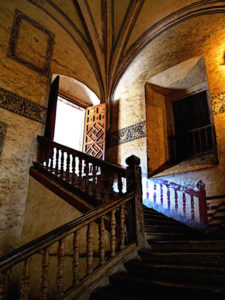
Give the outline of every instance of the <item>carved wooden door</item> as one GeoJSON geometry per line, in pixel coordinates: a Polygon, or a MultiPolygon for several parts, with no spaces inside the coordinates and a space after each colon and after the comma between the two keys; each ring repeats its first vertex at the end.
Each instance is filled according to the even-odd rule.
{"type": "Polygon", "coordinates": [[[99,105],[88,107],[86,110],[85,124],[84,139],[83,151],[88,154],[100,159],[104,159],[105,155],[105,148],[106,126],[106,111],[107,107],[105,103],[99,105]]]}

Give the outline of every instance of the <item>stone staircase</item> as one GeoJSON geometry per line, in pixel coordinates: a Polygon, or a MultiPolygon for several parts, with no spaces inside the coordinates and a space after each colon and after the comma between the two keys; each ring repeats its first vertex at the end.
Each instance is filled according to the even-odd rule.
{"type": "Polygon", "coordinates": [[[225,238],[219,236],[203,233],[188,227],[153,210],[145,207],[144,209],[146,237],[150,248],[139,251],[139,257],[129,261],[125,264],[125,271],[115,274],[109,278],[110,284],[94,291],[90,298],[91,300],[112,299],[137,299],[149,299],[153,296],[170,296],[174,299],[193,296],[210,296],[217,300],[225,296],[225,238]]]}

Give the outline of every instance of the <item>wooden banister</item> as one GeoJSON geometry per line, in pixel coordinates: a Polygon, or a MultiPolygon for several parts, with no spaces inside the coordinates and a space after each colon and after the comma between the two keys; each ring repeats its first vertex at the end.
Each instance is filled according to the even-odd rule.
{"type": "Polygon", "coordinates": [[[37,138],[37,142],[43,145],[49,146],[53,148],[57,148],[67,153],[74,155],[78,157],[84,158],[85,160],[89,162],[108,169],[112,170],[121,174],[121,176],[126,176],[126,168],[110,162],[96,158],[83,152],[77,151],[79,150],[72,149],[68,147],[61,144],[57,143],[42,136],[38,136],[37,138]]]}
{"type": "Polygon", "coordinates": [[[86,213],[80,217],[59,227],[23,246],[15,250],[4,256],[0,260],[0,269],[4,268],[5,269],[11,267],[15,264],[27,258],[37,252],[59,241],[75,231],[76,231],[90,223],[95,221],[106,214],[130,201],[134,198],[134,192],[132,192],[118,200],[112,203],[102,205],[100,208],[97,208],[86,213]]]}
{"type": "Polygon", "coordinates": [[[126,193],[126,169],[113,163],[107,162],[89,155],[85,153],[75,150],[52,141],[38,135],[37,143],[38,141],[37,162],[33,164],[35,168],[38,164],[38,168],[46,171],[62,182],[66,182],[75,188],[78,189],[90,197],[97,202],[102,203],[115,200],[121,195],[126,193]]]}
{"type": "Polygon", "coordinates": [[[113,203],[104,204],[100,207],[89,212],[73,221],[61,226],[25,245],[13,251],[0,259],[0,268],[3,278],[0,291],[0,299],[6,299],[8,285],[10,290],[10,274],[14,267],[23,261],[23,268],[20,276],[21,282],[20,296],[27,298],[29,294],[29,289],[30,275],[32,271],[30,263],[32,257],[36,254],[42,255],[40,281],[40,299],[46,299],[48,292],[48,269],[51,262],[49,260],[49,254],[51,247],[58,245],[57,256],[56,284],[57,298],[62,299],[65,293],[69,290],[75,289],[79,284],[79,282],[92,274],[98,268],[104,266],[110,258],[115,256],[137,240],[137,235],[135,219],[131,219],[135,215],[135,211],[128,213],[134,210],[135,192],[131,192],[113,203]],[[73,243],[73,252],[70,269],[72,270],[71,286],[65,291],[64,284],[64,276],[69,270],[65,269],[64,261],[65,253],[65,243],[68,237],[72,237],[73,243]],[[80,230],[86,227],[87,231],[86,241],[87,245],[86,256],[86,276],[81,279],[79,273],[80,241],[81,237],[80,230]],[[105,257],[105,240],[104,236],[106,229],[104,225],[105,218],[111,220],[110,238],[109,242],[110,248],[110,255],[105,257]],[[95,262],[95,270],[93,263],[93,245],[96,238],[100,241],[99,254],[99,262],[97,268],[95,262]],[[99,224],[100,229],[97,235],[93,235],[93,223],[99,224]],[[116,227],[120,228],[121,235],[116,240],[116,227]],[[125,238],[125,226],[127,234],[125,238]],[[118,211],[118,216],[115,215],[118,211]]]}
{"type": "Polygon", "coordinates": [[[148,180],[148,178],[143,178],[143,184],[145,193],[144,198],[147,206],[149,205],[157,210],[161,211],[165,214],[173,217],[185,223],[195,227],[199,227],[206,228],[208,222],[205,184],[201,180],[197,184],[197,189],[192,189],[188,187],[183,186],[176,183],[170,182],[161,178],[157,179],[148,180]]]}

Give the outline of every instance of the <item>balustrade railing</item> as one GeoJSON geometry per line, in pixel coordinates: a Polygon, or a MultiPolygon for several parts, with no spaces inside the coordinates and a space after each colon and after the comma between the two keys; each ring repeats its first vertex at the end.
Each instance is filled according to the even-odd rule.
{"type": "Polygon", "coordinates": [[[61,226],[12,252],[0,259],[0,299],[57,299],[61,299],[78,289],[89,279],[93,282],[98,270],[104,273],[111,263],[121,260],[131,249],[145,248],[145,242],[142,197],[141,172],[140,159],[134,156],[129,157],[126,161],[128,166],[124,169],[110,163],[105,162],[40,137],[39,138],[38,165],[64,180],[71,182],[90,183],[98,185],[99,177],[102,189],[102,180],[109,195],[113,194],[111,175],[116,176],[118,190],[117,195],[119,199],[101,204],[98,208],[94,209],[73,221],[61,226]],[[127,180],[127,192],[123,194],[121,177],[127,180]]]}
{"type": "Polygon", "coordinates": [[[61,299],[71,291],[78,286],[89,276],[108,262],[112,258],[122,251],[129,245],[137,241],[136,230],[135,193],[132,192],[112,203],[105,204],[73,221],[62,226],[21,247],[0,259],[0,268],[2,279],[0,287],[0,299],[29,299],[29,297],[37,299],[61,299]],[[19,284],[15,283],[11,277],[15,268],[17,271],[17,282],[20,277],[19,284]],[[106,229],[105,223],[106,219],[110,224],[110,230],[106,229]],[[34,278],[36,283],[31,284],[34,278]],[[48,295],[52,292],[52,296],[48,295]]]}
{"type": "Polygon", "coordinates": [[[191,139],[192,143],[192,148],[193,154],[196,154],[206,152],[215,149],[216,145],[215,137],[215,133],[214,126],[211,124],[204,126],[196,129],[190,130],[191,139]]]}
{"type": "Polygon", "coordinates": [[[105,161],[93,157],[84,153],[59,144],[38,135],[38,145],[37,162],[38,166],[60,179],[79,189],[93,198],[101,202],[106,202],[110,200],[117,199],[121,195],[126,193],[126,169],[105,161]]]}
{"type": "Polygon", "coordinates": [[[144,177],[143,180],[143,190],[144,204],[155,209],[164,213],[165,215],[170,216],[183,222],[193,226],[206,226],[208,221],[207,220],[207,212],[206,197],[205,186],[200,180],[197,184],[197,189],[191,189],[166,180],[160,179],[152,179],[150,180],[144,177]]]}
{"type": "Polygon", "coordinates": [[[171,151],[171,160],[179,160],[187,158],[195,155],[207,153],[211,151],[216,149],[216,144],[215,129],[213,124],[208,124],[208,125],[193,129],[182,134],[168,137],[170,147],[171,151]]]}

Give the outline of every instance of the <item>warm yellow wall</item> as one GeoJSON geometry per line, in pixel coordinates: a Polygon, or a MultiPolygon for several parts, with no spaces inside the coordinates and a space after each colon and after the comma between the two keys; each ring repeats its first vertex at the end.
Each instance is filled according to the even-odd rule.
{"type": "Polygon", "coordinates": [[[44,131],[45,116],[52,73],[62,74],[72,77],[86,84],[99,95],[98,85],[93,71],[87,59],[70,35],[72,28],[65,19],[52,8],[47,13],[37,7],[34,3],[40,4],[39,1],[11,0],[9,1],[1,1],[0,6],[0,120],[7,127],[4,142],[0,164],[0,228],[1,234],[0,243],[1,253],[5,253],[19,245],[26,199],[29,169],[35,156],[37,135],[42,135],[44,131]],[[19,27],[15,26],[14,21],[16,10],[23,16],[20,20],[19,27]],[[37,70],[43,68],[48,59],[49,70],[43,73],[37,70]],[[14,34],[18,30],[18,37],[17,41],[10,39],[13,27],[14,34]],[[48,46],[52,46],[52,57],[47,54],[48,46]],[[55,13],[55,21],[50,15],[55,13]],[[29,63],[34,65],[34,68],[30,67],[29,63]],[[50,44],[48,39],[53,40],[50,44]],[[38,24],[38,28],[34,24],[38,24]]]}
{"type": "MultiPolygon", "coordinates": [[[[210,95],[214,96],[212,105],[214,112],[214,116],[219,153],[219,165],[216,167],[200,171],[184,173],[179,176],[175,175],[164,178],[170,181],[195,188],[197,181],[201,179],[205,182],[208,195],[216,195],[225,193],[225,188],[222,183],[225,176],[224,155],[224,134],[225,130],[224,125],[224,110],[220,109],[220,113],[217,107],[222,107],[225,89],[224,88],[225,77],[224,60],[224,44],[225,32],[224,28],[225,14],[218,14],[214,15],[205,15],[188,20],[168,30],[157,37],[140,52],[127,69],[120,81],[115,92],[114,100],[120,102],[118,124],[111,126],[121,132],[128,126],[134,125],[139,122],[145,121],[145,85],[151,77],[184,61],[194,57],[203,57],[205,61],[206,71],[210,95]]],[[[147,151],[145,139],[141,138],[131,142],[127,142],[122,144],[117,147],[112,147],[117,154],[117,160],[122,163],[125,159],[125,155],[130,149],[134,150],[134,154],[140,156],[142,161],[142,169],[146,173],[147,165],[146,153],[147,151]]]]}
{"type": "MultiPolygon", "coordinates": [[[[30,177],[29,180],[27,201],[26,208],[24,215],[24,220],[21,241],[21,245],[31,241],[56,228],[81,216],[83,214],[45,187],[32,177],[30,177]]],[[[72,234],[65,238],[65,251],[64,262],[65,286],[70,287],[72,280],[73,248],[73,234],[72,234]]],[[[57,268],[57,251],[58,243],[51,245],[49,249],[50,256],[49,261],[49,295],[55,295],[55,271],[57,268]]],[[[87,226],[86,226],[80,230],[80,244],[79,273],[80,279],[86,275],[87,227],[87,226]]],[[[41,277],[41,260],[42,256],[39,254],[35,254],[32,258],[31,264],[33,272],[30,289],[32,292],[32,296],[39,295],[39,289],[36,289],[35,282],[39,282],[39,278],[41,277]]],[[[98,224],[92,222],[93,238],[93,249],[94,253],[98,253],[99,249],[99,235],[98,224]]],[[[110,234],[107,230],[105,233],[105,250],[109,252],[110,242],[110,234]]],[[[99,259],[94,257],[94,266],[98,264],[99,259]]]]}
{"type": "Polygon", "coordinates": [[[77,218],[83,214],[73,207],[61,198],[49,190],[44,186],[32,177],[30,175],[29,180],[26,207],[24,214],[24,218],[23,227],[21,238],[21,244],[24,244],[60,226],[77,218]]]}

